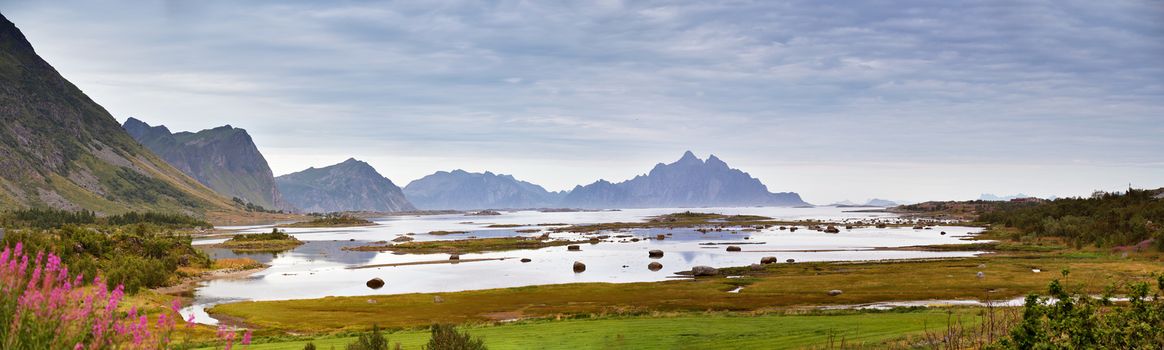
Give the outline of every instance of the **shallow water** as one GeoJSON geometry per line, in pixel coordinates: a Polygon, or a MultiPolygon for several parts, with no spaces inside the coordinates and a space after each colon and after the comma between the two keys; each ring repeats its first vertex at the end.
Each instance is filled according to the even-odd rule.
{"type": "MultiPolygon", "coordinates": [[[[448,215],[386,218],[377,220],[378,226],[336,229],[290,229],[286,230],[307,243],[291,251],[275,254],[236,254],[224,249],[204,248],[214,257],[249,257],[272,266],[247,278],[205,282],[196,292],[195,305],[184,311],[184,317],[192,313],[199,322],[214,323],[201,309],[212,304],[243,300],[276,300],[423,292],[441,292],[579,282],[610,282],[617,283],[658,281],[676,277],[675,273],[699,265],[718,267],[742,266],[758,262],[764,256],[776,256],[782,264],[787,259],[798,261],[843,261],[973,256],[982,252],[934,252],[882,249],[878,248],[936,244],[965,243],[961,238],[977,232],[977,228],[946,226],[925,230],[906,228],[861,228],[829,234],[803,229],[793,232],[773,228],[753,232],[727,230],[703,233],[690,229],[642,229],[602,234],[631,235],[644,240],[630,243],[629,238],[612,237],[597,244],[582,244],[582,252],[568,252],[565,246],[538,249],[461,255],[461,260],[491,258],[498,260],[352,269],[359,266],[448,260],[448,254],[416,254],[400,255],[387,252],[356,252],[341,250],[346,246],[365,245],[369,242],[390,240],[402,234],[413,233],[416,240],[463,239],[473,237],[534,236],[542,233],[518,233],[514,230],[549,227],[487,228],[491,224],[507,224],[637,222],[652,216],[686,210],[671,208],[594,212],[544,213],[534,211],[508,212],[498,216],[448,215]],[[377,277],[383,279],[387,285],[376,290],[365,287],[365,281],[377,277]],[[438,231],[469,231],[463,234],[435,236],[425,232],[438,231]],[[573,273],[572,266],[576,260],[586,264],[586,272],[573,273]],[[658,259],[648,258],[647,250],[662,249],[665,255],[658,259]],[[646,265],[653,261],[660,262],[665,267],[659,271],[649,271],[646,265]],[[743,252],[726,252],[728,244],[739,244],[743,252]],[[653,239],[657,234],[669,235],[663,240],[653,239]],[[519,258],[530,258],[532,262],[522,263],[519,258]]],[[[895,220],[895,215],[884,213],[850,213],[838,208],[700,208],[692,211],[762,215],[784,220],[895,220]]],[[[554,233],[555,239],[582,239],[590,237],[571,233],[554,233]]],[[[269,231],[269,227],[247,227],[243,232],[269,231]]],[[[222,240],[204,240],[195,244],[217,243],[222,240]]]]}

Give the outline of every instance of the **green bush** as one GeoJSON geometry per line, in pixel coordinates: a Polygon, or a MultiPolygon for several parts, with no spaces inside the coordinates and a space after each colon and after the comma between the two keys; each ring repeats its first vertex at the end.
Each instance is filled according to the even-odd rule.
{"type": "Polygon", "coordinates": [[[1064,239],[1076,247],[1092,245],[1103,247],[1140,244],[1154,239],[1156,249],[1164,248],[1164,200],[1154,198],[1156,191],[1130,189],[1124,193],[1104,193],[1088,198],[1063,198],[1036,205],[1004,206],[981,215],[979,219],[985,222],[1019,228],[1024,234],[1036,237],[1056,237],[1064,239]]]}
{"type": "Polygon", "coordinates": [[[487,349],[482,339],[472,337],[466,332],[458,332],[453,325],[433,325],[431,329],[432,333],[431,339],[423,348],[427,350],[482,350],[487,349]]]}
{"type": "Polygon", "coordinates": [[[383,337],[379,328],[378,325],[374,325],[370,332],[360,335],[356,341],[347,345],[346,350],[388,350],[388,343],[387,339],[383,337]]]}
{"type": "MultiPolygon", "coordinates": [[[[1049,286],[1049,297],[1027,296],[1021,323],[1011,331],[1010,337],[1001,341],[995,348],[1008,349],[1159,349],[1164,342],[1164,300],[1160,297],[1164,288],[1164,276],[1157,276],[1155,291],[1146,282],[1139,282],[1128,285],[1128,303],[1124,305],[1114,305],[1107,296],[1097,299],[1087,295],[1069,293],[1059,280],[1052,281],[1049,286]]],[[[1064,270],[1064,278],[1069,274],[1064,270]]]]}

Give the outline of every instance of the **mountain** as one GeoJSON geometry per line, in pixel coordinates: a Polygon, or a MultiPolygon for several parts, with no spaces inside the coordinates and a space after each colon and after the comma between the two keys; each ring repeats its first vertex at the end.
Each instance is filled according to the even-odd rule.
{"type": "Polygon", "coordinates": [[[38,55],[17,27],[0,13],[0,170],[0,208],[49,207],[74,210],[83,209],[108,214],[137,210],[171,211],[197,215],[211,211],[240,211],[231,202],[168,164],[131,138],[108,112],[62,76],[38,55]]]}
{"type": "Polygon", "coordinates": [[[883,199],[873,198],[865,203],[866,206],[885,207],[893,207],[899,205],[897,202],[883,199]]]}
{"type": "Polygon", "coordinates": [[[291,210],[295,209],[284,201],[275,183],[272,171],[250,136],[245,130],[228,125],[195,133],[187,132],[172,133],[164,126],[152,126],[134,118],[129,118],[122,127],[137,141],[151,150],[168,163],[224,196],[241,199],[268,209],[291,210]]]}
{"type": "Polygon", "coordinates": [[[602,179],[590,185],[575,187],[564,199],[560,206],[583,208],[630,208],[663,207],[739,206],[795,206],[808,205],[794,192],[771,193],[759,180],[740,170],[731,168],[713,154],[704,162],[688,150],[678,161],[670,164],[658,164],[648,173],[620,183],[612,183],[602,179]]]}
{"type": "Polygon", "coordinates": [[[410,211],[416,209],[406,198],[402,190],[391,181],[381,175],[367,163],[353,159],[349,159],[341,163],[321,168],[311,168],[298,172],[280,176],[275,178],[276,183],[288,203],[304,211],[313,212],[363,211],[391,212],[400,211],[410,211]]]}
{"type": "Polygon", "coordinates": [[[517,180],[513,176],[488,172],[482,173],[472,173],[461,170],[455,170],[451,172],[440,171],[409,183],[403,190],[407,198],[418,208],[424,210],[450,209],[457,210],[515,208],[543,208],[556,206],[565,195],[565,192],[549,192],[542,187],[528,182],[517,180]]]}
{"type": "Polygon", "coordinates": [[[1027,198],[1032,197],[1025,194],[1019,193],[1019,194],[1004,196],[998,196],[991,194],[984,194],[980,195],[979,200],[990,201],[1008,201],[1014,199],[1023,198],[1027,198]]]}

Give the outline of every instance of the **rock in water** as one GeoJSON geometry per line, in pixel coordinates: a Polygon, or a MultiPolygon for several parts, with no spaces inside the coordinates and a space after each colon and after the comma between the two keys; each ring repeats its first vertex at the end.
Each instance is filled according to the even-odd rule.
{"type": "Polygon", "coordinates": [[[402,235],[397,237],[392,240],[394,242],[404,242],[413,241],[414,239],[413,237],[407,236],[402,235]]]}
{"type": "Polygon", "coordinates": [[[823,231],[823,232],[828,233],[838,233],[840,232],[838,228],[832,225],[827,226],[823,231]]]}
{"type": "Polygon", "coordinates": [[[694,266],[691,271],[694,276],[714,276],[718,274],[718,269],[708,266],[694,266]]]}
{"type": "Polygon", "coordinates": [[[743,250],[738,246],[728,246],[726,249],[726,251],[731,252],[739,252],[743,250]]]}
{"type": "Polygon", "coordinates": [[[795,259],[787,259],[786,262],[789,263],[794,263],[795,261],[795,259]]]}
{"type": "Polygon", "coordinates": [[[579,261],[575,261],[573,264],[573,271],[576,273],[580,273],[585,271],[587,266],[583,263],[579,261]]]}
{"type": "Polygon", "coordinates": [[[778,262],[778,259],[775,257],[768,256],[770,257],[763,257],[760,262],[762,264],[773,264],[778,262]]]}
{"type": "Polygon", "coordinates": [[[371,279],[366,282],[366,286],[372,289],[378,289],[382,288],[385,284],[385,283],[382,279],[378,278],[374,278],[372,279],[371,279]]]}
{"type": "Polygon", "coordinates": [[[648,269],[651,271],[658,271],[662,269],[663,267],[662,263],[656,262],[652,262],[648,264],[648,269]]]}
{"type": "Polygon", "coordinates": [[[567,248],[568,251],[581,251],[581,249],[579,245],[568,245],[567,248]]]}
{"type": "Polygon", "coordinates": [[[449,260],[460,260],[460,258],[459,254],[451,254],[450,253],[449,260]]]}
{"type": "Polygon", "coordinates": [[[532,261],[532,259],[528,258],[523,258],[519,260],[523,263],[528,263],[532,261]]]}
{"type": "Polygon", "coordinates": [[[661,258],[664,256],[664,252],[661,250],[650,250],[647,255],[651,258],[661,258]]]}

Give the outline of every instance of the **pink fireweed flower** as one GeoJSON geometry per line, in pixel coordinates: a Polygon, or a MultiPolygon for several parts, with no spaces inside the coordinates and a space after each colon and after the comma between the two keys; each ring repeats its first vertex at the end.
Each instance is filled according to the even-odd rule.
{"type": "Polygon", "coordinates": [[[245,333],[241,342],[242,345],[249,345],[251,341],[252,337],[252,331],[248,329],[245,333]]]}

